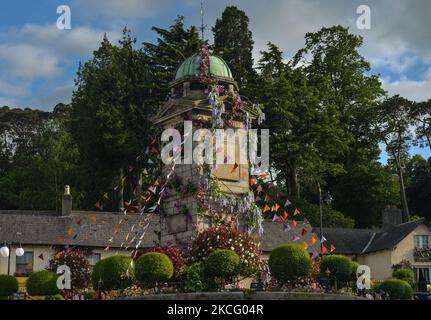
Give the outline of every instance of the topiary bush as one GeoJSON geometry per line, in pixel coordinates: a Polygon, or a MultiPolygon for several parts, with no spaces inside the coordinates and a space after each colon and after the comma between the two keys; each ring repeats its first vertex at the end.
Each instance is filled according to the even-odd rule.
{"type": "Polygon", "coordinates": [[[92,276],[93,287],[97,290],[100,278],[103,282],[103,290],[114,290],[123,289],[130,286],[134,280],[134,264],[132,258],[125,256],[112,256],[105,259],[100,260],[95,266],[93,270],[93,278],[92,276]]]}
{"type": "Polygon", "coordinates": [[[261,256],[258,243],[249,235],[241,232],[229,225],[226,225],[218,227],[210,228],[198,234],[192,245],[191,256],[193,262],[204,262],[212,252],[218,249],[233,250],[240,258],[240,275],[246,277],[257,275],[261,269],[261,256]]]}
{"type": "Polygon", "coordinates": [[[388,294],[391,300],[411,300],[413,296],[413,290],[411,286],[405,281],[397,279],[387,279],[382,282],[379,286],[379,290],[381,290],[388,294]]]}
{"type": "Polygon", "coordinates": [[[37,296],[52,295],[57,295],[60,291],[57,286],[57,282],[58,276],[55,272],[45,270],[43,271],[35,272],[30,275],[27,281],[27,292],[31,295],[37,296]]]}
{"type": "Polygon", "coordinates": [[[78,249],[66,249],[56,253],[49,263],[49,270],[56,272],[57,268],[62,265],[66,265],[70,268],[71,274],[71,285],[72,289],[80,289],[88,287],[91,275],[91,267],[86,255],[86,253],[78,249]]]}
{"type": "Polygon", "coordinates": [[[215,277],[224,278],[237,276],[240,272],[241,264],[239,256],[235,252],[231,250],[226,250],[218,249],[210,254],[207,259],[205,263],[205,274],[211,277],[215,277]]]}
{"type": "Polygon", "coordinates": [[[311,270],[311,259],[306,249],[297,244],[286,244],[278,247],[271,251],[268,263],[271,275],[280,283],[283,284],[308,276],[311,270]]]}
{"type": "Polygon", "coordinates": [[[165,282],[172,278],[174,271],[174,267],[172,262],[167,255],[156,252],[153,252],[142,255],[136,262],[136,267],[135,272],[137,280],[138,280],[148,285],[153,284],[160,282],[165,282]]]}
{"type": "Polygon", "coordinates": [[[0,296],[6,297],[10,296],[18,291],[18,282],[16,278],[12,276],[8,275],[0,275],[0,296]]]}
{"type": "Polygon", "coordinates": [[[411,287],[413,288],[415,284],[415,275],[413,271],[413,270],[407,268],[403,268],[401,269],[395,270],[392,275],[394,279],[395,278],[401,280],[403,280],[410,284],[411,287]]]}
{"type": "Polygon", "coordinates": [[[332,277],[339,281],[351,281],[355,278],[352,278],[352,270],[353,266],[351,260],[345,256],[339,255],[331,255],[323,257],[320,265],[321,275],[325,276],[328,269],[330,272],[330,277],[332,277]]]}
{"type": "MultiPolygon", "coordinates": [[[[158,246],[146,249],[143,250],[143,253],[156,252],[167,255],[172,262],[174,267],[174,277],[178,277],[179,274],[182,267],[185,265],[186,261],[186,255],[182,249],[169,245],[170,246],[158,246]]],[[[140,253],[135,257],[136,261],[142,254],[142,253],[140,253]]]]}

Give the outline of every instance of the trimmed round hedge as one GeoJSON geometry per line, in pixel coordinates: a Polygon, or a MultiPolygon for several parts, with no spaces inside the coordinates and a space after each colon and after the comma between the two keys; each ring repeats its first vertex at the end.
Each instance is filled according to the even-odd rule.
{"type": "Polygon", "coordinates": [[[45,270],[43,271],[35,272],[30,275],[27,282],[26,286],[27,288],[27,292],[31,295],[36,296],[55,295],[59,293],[60,291],[57,286],[57,282],[58,276],[55,272],[45,270]]]}
{"type": "Polygon", "coordinates": [[[205,263],[205,272],[208,276],[217,277],[230,277],[238,275],[240,272],[241,266],[241,262],[239,257],[234,251],[218,249],[210,254],[207,259],[205,263]]]}
{"type": "Polygon", "coordinates": [[[8,275],[0,275],[0,296],[6,297],[10,296],[18,291],[18,282],[16,278],[12,276],[8,275]]]}
{"type": "Polygon", "coordinates": [[[98,289],[98,285],[100,278],[103,282],[103,289],[108,290],[114,290],[126,288],[133,284],[134,280],[134,266],[132,258],[127,256],[112,256],[105,259],[100,260],[94,267],[92,277],[93,288],[96,290],[98,289]]]}
{"type": "Polygon", "coordinates": [[[321,274],[322,276],[326,275],[326,271],[329,270],[330,272],[330,276],[340,281],[350,281],[354,280],[354,273],[352,274],[353,269],[354,265],[350,259],[345,256],[339,255],[331,255],[329,256],[325,256],[322,260],[320,266],[321,274]]]}
{"type": "Polygon", "coordinates": [[[415,284],[415,275],[413,271],[413,270],[407,268],[403,268],[401,269],[395,270],[392,275],[393,277],[393,278],[406,281],[408,283],[413,287],[415,284]]]}
{"type": "Polygon", "coordinates": [[[387,279],[382,282],[379,286],[379,290],[381,290],[388,294],[391,300],[411,300],[413,296],[413,290],[411,286],[405,281],[397,279],[387,279]]]}
{"type": "Polygon", "coordinates": [[[311,270],[311,259],[309,254],[305,248],[297,244],[286,244],[278,247],[271,251],[268,263],[271,275],[279,282],[284,284],[285,283],[296,280],[300,278],[308,276],[311,270]]]}
{"type": "Polygon", "coordinates": [[[174,267],[172,262],[169,257],[165,254],[160,253],[156,252],[150,252],[152,253],[147,253],[138,258],[136,262],[136,266],[135,271],[136,279],[146,284],[153,284],[159,282],[165,282],[172,278],[174,273],[174,267]]]}

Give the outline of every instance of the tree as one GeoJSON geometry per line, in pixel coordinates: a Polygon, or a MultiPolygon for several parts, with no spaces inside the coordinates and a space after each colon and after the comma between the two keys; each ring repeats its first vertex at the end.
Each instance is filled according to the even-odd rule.
{"type": "MultiPolygon", "coordinates": [[[[69,107],[60,103],[55,107],[53,112],[45,112],[28,109],[14,109],[4,108],[0,110],[0,124],[1,130],[0,135],[3,142],[2,157],[5,164],[0,170],[0,208],[9,209],[59,210],[61,202],[61,197],[64,184],[72,184],[76,175],[74,171],[77,157],[77,150],[71,139],[70,135],[67,129],[69,118],[69,107]]],[[[79,203],[79,195],[72,189],[76,198],[76,203],[79,203]]]]}
{"type": "Polygon", "coordinates": [[[253,63],[253,59],[252,54],[254,42],[252,38],[252,33],[249,29],[249,19],[244,11],[240,10],[234,6],[226,7],[222,15],[221,19],[217,19],[215,25],[212,30],[214,34],[214,53],[220,55],[228,64],[233,74],[234,79],[237,81],[243,93],[248,94],[247,86],[254,76],[253,63]]]}
{"type": "Polygon", "coordinates": [[[412,106],[411,115],[415,122],[416,126],[416,138],[414,142],[421,147],[427,147],[431,150],[431,99],[426,102],[416,103],[412,106]]]}
{"type": "Polygon", "coordinates": [[[431,219],[431,204],[429,200],[431,196],[431,157],[428,161],[419,155],[416,155],[409,160],[408,160],[405,166],[406,186],[406,194],[409,207],[412,215],[431,219]]]}
{"type": "Polygon", "coordinates": [[[398,205],[400,202],[400,195],[397,177],[388,166],[384,166],[377,161],[369,161],[368,163],[362,162],[353,165],[347,169],[345,174],[337,177],[337,183],[331,183],[332,187],[331,193],[335,200],[334,205],[335,208],[355,220],[355,226],[359,228],[366,228],[379,226],[381,222],[381,211],[389,205],[398,205]]]}
{"type": "MultiPolygon", "coordinates": [[[[143,50],[138,50],[134,48],[136,40],[131,37],[129,31],[125,29],[121,40],[118,45],[114,45],[105,37],[91,60],[80,66],[77,76],[76,84],[77,88],[72,97],[71,130],[73,137],[79,148],[79,162],[81,179],[78,186],[84,194],[83,209],[94,209],[94,205],[101,196],[103,192],[111,190],[114,182],[120,180],[119,174],[121,168],[125,176],[129,176],[129,183],[126,189],[126,200],[130,198],[136,186],[132,181],[137,181],[140,170],[146,165],[138,156],[142,154],[150,143],[152,134],[154,130],[150,118],[153,111],[158,106],[153,104],[153,96],[152,92],[154,81],[151,71],[148,65],[149,60],[143,50]],[[135,168],[132,174],[130,165],[135,168]]],[[[110,199],[106,209],[117,210],[118,200],[110,199]]]]}
{"type": "Polygon", "coordinates": [[[404,222],[408,222],[410,215],[405,190],[405,185],[403,169],[405,160],[408,156],[408,151],[411,145],[413,137],[413,133],[411,128],[412,120],[410,116],[413,103],[406,99],[397,95],[386,99],[382,102],[378,110],[378,120],[376,124],[375,130],[386,147],[386,149],[395,167],[399,180],[401,201],[403,209],[403,218],[404,222]]]}
{"type": "Polygon", "coordinates": [[[194,54],[197,53],[202,43],[199,37],[198,31],[194,25],[186,29],[184,22],[184,17],[179,16],[168,29],[153,27],[152,30],[156,32],[158,36],[156,44],[145,42],[143,45],[143,49],[148,61],[154,81],[154,86],[152,89],[153,103],[156,106],[163,102],[167,96],[168,92],[168,84],[174,80],[176,70],[185,59],[194,54]]]}
{"type": "Polygon", "coordinates": [[[320,94],[308,81],[304,68],[292,68],[282,62],[282,52],[274,45],[270,43],[268,52],[262,52],[262,58],[259,62],[260,75],[259,84],[259,100],[264,103],[267,116],[267,123],[271,136],[271,161],[273,166],[278,172],[277,177],[286,186],[289,196],[298,197],[300,192],[299,179],[299,174],[303,182],[311,179],[314,186],[326,176],[339,173],[343,168],[335,161],[338,154],[346,148],[346,143],[344,139],[344,133],[340,128],[337,116],[329,107],[322,102],[320,94]]]}

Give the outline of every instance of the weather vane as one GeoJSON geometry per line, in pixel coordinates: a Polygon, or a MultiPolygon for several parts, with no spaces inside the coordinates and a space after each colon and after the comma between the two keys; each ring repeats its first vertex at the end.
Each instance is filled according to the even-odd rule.
{"type": "Polygon", "coordinates": [[[201,28],[200,28],[202,36],[202,41],[204,41],[205,37],[204,38],[204,33],[207,26],[205,25],[204,24],[204,7],[203,0],[201,0],[201,28]]]}

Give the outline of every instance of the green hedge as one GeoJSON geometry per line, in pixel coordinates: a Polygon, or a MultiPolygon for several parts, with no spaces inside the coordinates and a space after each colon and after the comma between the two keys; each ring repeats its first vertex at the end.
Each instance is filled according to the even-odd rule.
{"type": "Polygon", "coordinates": [[[413,288],[415,284],[415,275],[413,271],[413,270],[407,268],[403,268],[401,269],[395,270],[392,275],[393,277],[394,278],[408,282],[413,288]]]}
{"type": "Polygon", "coordinates": [[[32,273],[29,277],[26,285],[27,287],[27,292],[31,295],[37,296],[50,295],[55,295],[59,293],[59,288],[58,290],[57,283],[58,275],[54,272],[44,270],[46,271],[41,271],[32,273]]]}
{"type": "Polygon", "coordinates": [[[8,275],[0,275],[0,296],[4,296],[5,297],[10,296],[18,291],[18,283],[16,278],[12,276],[8,275]]]}
{"type": "Polygon", "coordinates": [[[131,268],[130,266],[133,260],[127,256],[113,256],[101,260],[94,266],[93,270],[92,279],[93,287],[96,291],[98,288],[98,283],[101,278],[103,282],[103,290],[115,290],[119,289],[126,288],[133,284],[134,280],[134,263],[131,268]]]}
{"type": "Polygon", "coordinates": [[[172,262],[167,255],[156,252],[150,252],[152,253],[147,253],[138,258],[136,262],[136,267],[135,271],[136,279],[146,284],[153,284],[159,282],[165,282],[172,278],[174,271],[174,267],[172,262]]]}
{"type": "Polygon", "coordinates": [[[284,284],[285,283],[296,280],[300,278],[308,276],[311,270],[311,259],[309,253],[301,246],[297,244],[287,244],[280,246],[271,251],[268,263],[271,275],[279,282],[284,284]]]}
{"type": "Polygon", "coordinates": [[[182,274],[185,284],[185,288],[187,292],[200,292],[206,290],[206,280],[204,267],[204,263],[195,263],[189,266],[184,266],[182,270],[182,274]]]}
{"type": "Polygon", "coordinates": [[[47,296],[46,295],[45,300],[64,300],[64,297],[60,294],[56,294],[58,295],[53,295],[47,296]]]}
{"type": "Polygon", "coordinates": [[[240,273],[241,263],[239,256],[235,252],[230,250],[226,250],[218,249],[210,254],[207,259],[205,263],[205,272],[208,276],[215,277],[220,277],[222,278],[236,276],[240,273]]]}
{"type": "Polygon", "coordinates": [[[321,262],[320,267],[321,276],[325,276],[328,269],[330,272],[330,277],[336,279],[340,281],[354,281],[354,274],[352,273],[354,265],[350,259],[344,256],[340,255],[330,255],[324,257],[321,262]]]}
{"type": "Polygon", "coordinates": [[[405,281],[397,279],[387,279],[382,282],[379,286],[379,290],[381,290],[388,294],[391,300],[411,300],[413,296],[413,290],[411,286],[405,281]]]}

